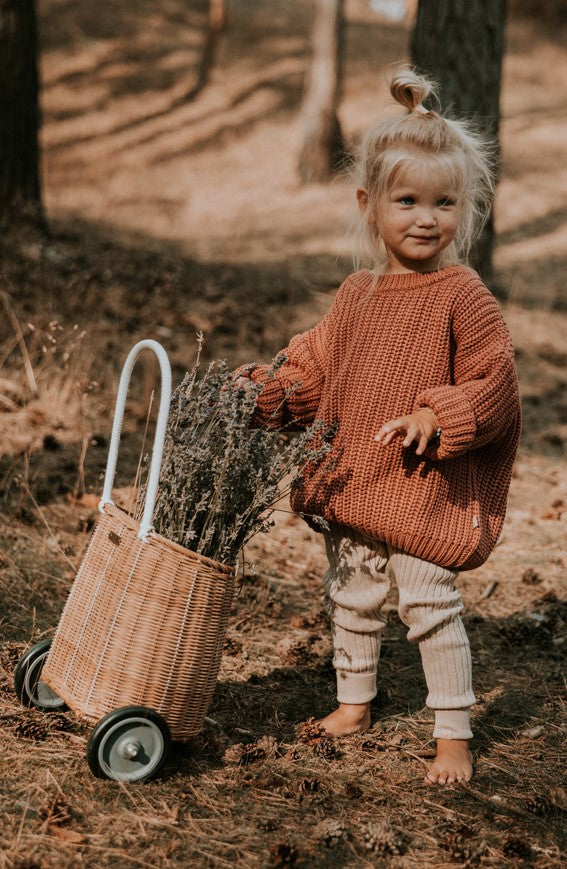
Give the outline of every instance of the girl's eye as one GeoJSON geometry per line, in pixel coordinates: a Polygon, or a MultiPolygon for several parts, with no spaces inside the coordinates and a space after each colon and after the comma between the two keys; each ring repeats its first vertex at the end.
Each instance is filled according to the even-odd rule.
{"type": "Polygon", "coordinates": [[[411,196],[405,196],[400,198],[399,202],[403,205],[409,206],[415,204],[415,199],[411,196]]]}
{"type": "Polygon", "coordinates": [[[440,207],[447,207],[451,206],[455,204],[454,200],[449,197],[445,197],[441,199],[440,199],[438,203],[439,208],[440,207]]]}

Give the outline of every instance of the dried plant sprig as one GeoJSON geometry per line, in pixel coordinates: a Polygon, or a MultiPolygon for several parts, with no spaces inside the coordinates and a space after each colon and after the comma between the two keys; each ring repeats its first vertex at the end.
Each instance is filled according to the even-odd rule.
{"type": "MultiPolygon", "coordinates": [[[[247,389],[237,388],[232,373],[224,362],[212,362],[201,374],[198,360],[173,394],[154,519],[156,531],[171,540],[222,563],[234,564],[242,548],[253,535],[270,527],[270,517],[276,503],[301,481],[299,467],[323,461],[330,449],[331,429],[320,421],[292,437],[282,431],[252,428],[251,421],[261,387],[251,382],[247,389]]],[[[274,361],[274,371],[285,361],[280,356],[274,361]]]]}

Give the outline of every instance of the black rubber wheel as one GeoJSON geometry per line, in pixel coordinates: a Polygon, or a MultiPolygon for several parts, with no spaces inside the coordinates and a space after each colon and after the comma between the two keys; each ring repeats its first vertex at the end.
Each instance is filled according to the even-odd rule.
{"type": "Polygon", "coordinates": [[[87,761],[92,772],[96,777],[131,782],[147,781],[157,776],[167,758],[171,745],[171,734],[166,721],[162,716],[150,708],[141,706],[128,706],[114,710],[102,718],[92,731],[87,746],[87,761]]]}
{"type": "Polygon", "coordinates": [[[46,711],[60,711],[66,708],[65,702],[50,688],[41,679],[41,673],[51,645],[51,638],[45,638],[29,649],[19,661],[14,674],[14,685],[15,691],[22,704],[28,707],[34,707],[46,711]]]}

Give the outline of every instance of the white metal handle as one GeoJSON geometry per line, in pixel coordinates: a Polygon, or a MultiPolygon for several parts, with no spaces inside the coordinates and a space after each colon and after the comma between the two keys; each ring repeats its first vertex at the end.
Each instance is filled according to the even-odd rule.
{"type": "Polygon", "coordinates": [[[138,356],[143,349],[151,349],[159,360],[161,372],[161,382],[160,403],[153,445],[149,476],[147,485],[145,505],[138,536],[143,541],[152,529],[153,516],[159,481],[171,396],[171,369],[166,350],[155,340],[142,340],[132,348],[123,366],[119,384],[102,496],[99,506],[101,513],[106,504],[113,504],[112,493],[123,422],[126,399],[132,371],[138,356]]]}

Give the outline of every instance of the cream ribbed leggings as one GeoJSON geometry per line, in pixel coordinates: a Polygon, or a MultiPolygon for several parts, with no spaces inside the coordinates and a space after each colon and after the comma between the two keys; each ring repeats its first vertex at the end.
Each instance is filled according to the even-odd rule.
{"type": "Polygon", "coordinates": [[[381,634],[387,619],[381,611],[393,578],[399,588],[399,618],[409,627],[408,640],[418,643],[428,690],[426,704],[435,711],[434,738],[471,739],[469,707],[475,702],[472,686],[470,645],[460,616],[462,605],[460,593],[454,588],[458,572],[422,560],[381,541],[372,539],[348,527],[332,524],[324,534],[330,567],[324,578],[328,609],[332,622],[334,654],[333,661],[337,676],[337,699],[344,703],[367,703],[376,695],[376,673],[380,650],[381,634]]]}

